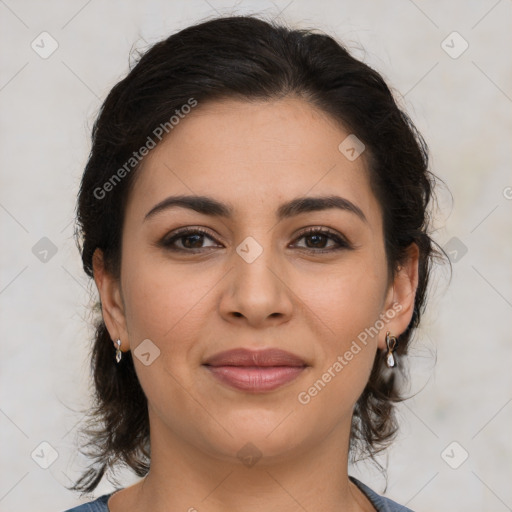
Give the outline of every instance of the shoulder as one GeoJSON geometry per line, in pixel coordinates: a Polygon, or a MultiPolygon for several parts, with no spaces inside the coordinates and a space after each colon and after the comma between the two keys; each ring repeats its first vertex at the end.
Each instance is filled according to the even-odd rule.
{"type": "Polygon", "coordinates": [[[408,508],[403,505],[401,505],[390,499],[379,495],[374,491],[370,488],[355,478],[353,477],[349,477],[352,482],[363,492],[375,508],[377,512],[414,512],[408,508]]]}
{"type": "Polygon", "coordinates": [[[111,497],[112,493],[106,494],[92,501],[67,510],[64,512],[109,512],[107,504],[109,498],[111,497]]]}
{"type": "MultiPolygon", "coordinates": [[[[367,497],[378,512],[413,512],[411,509],[399,504],[388,498],[378,495],[377,493],[354,477],[350,477],[350,479],[367,497]]],[[[65,512],[109,512],[107,504],[108,500],[112,495],[112,493],[101,496],[93,501],[83,504],[71,509],[66,510],[65,512]]]]}

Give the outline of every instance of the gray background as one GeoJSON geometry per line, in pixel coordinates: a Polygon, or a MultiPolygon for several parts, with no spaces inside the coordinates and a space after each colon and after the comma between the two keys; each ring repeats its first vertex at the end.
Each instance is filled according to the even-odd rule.
{"type": "MultiPolygon", "coordinates": [[[[453,257],[453,277],[449,286],[447,270],[438,272],[428,311],[411,353],[411,394],[416,395],[399,408],[402,430],[397,442],[380,461],[389,464],[387,495],[419,512],[443,510],[488,511],[512,510],[511,376],[512,250],[512,184],[510,147],[512,98],[510,0],[468,1],[332,1],[283,0],[254,2],[153,0],[148,2],[83,0],[45,2],[0,0],[0,37],[1,177],[0,200],[0,330],[0,511],[60,511],[84,501],[64,488],[86,462],[77,452],[75,435],[89,398],[88,346],[91,335],[89,309],[95,290],[84,274],[72,236],[74,201],[90,147],[89,132],[99,106],[112,86],[127,73],[130,49],[142,48],[194,22],[219,14],[262,13],[304,27],[317,27],[339,38],[357,56],[381,72],[426,139],[432,152],[432,170],[446,182],[454,198],[442,189],[435,238],[453,257]]],[[[350,470],[380,493],[384,488],[384,478],[370,466],[361,465],[350,470]]],[[[107,482],[98,489],[96,496],[111,490],[107,482]]],[[[126,474],[125,486],[136,480],[126,474]]]]}

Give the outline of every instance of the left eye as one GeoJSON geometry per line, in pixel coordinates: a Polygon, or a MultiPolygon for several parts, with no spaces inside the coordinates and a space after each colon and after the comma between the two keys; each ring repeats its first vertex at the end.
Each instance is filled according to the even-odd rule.
{"type": "MultiPolygon", "coordinates": [[[[351,248],[349,242],[343,237],[334,232],[323,229],[314,228],[300,234],[295,240],[295,242],[302,239],[310,239],[311,243],[305,246],[296,246],[299,248],[314,253],[322,253],[351,248]],[[330,248],[325,245],[330,240],[334,242],[338,245],[330,248]]],[[[170,238],[164,238],[159,244],[168,250],[186,252],[197,252],[198,250],[215,247],[215,245],[205,246],[202,245],[205,238],[215,241],[213,237],[208,232],[198,228],[188,228],[175,233],[170,238]],[[175,243],[179,241],[181,243],[181,247],[175,243]]]]}
{"type": "MultiPolygon", "coordinates": [[[[299,236],[296,240],[299,240],[303,238],[312,240],[313,248],[312,252],[330,252],[338,250],[351,248],[347,240],[335,233],[324,229],[310,229],[299,236]],[[337,246],[326,249],[324,243],[329,240],[336,242],[337,246]]],[[[311,250],[311,245],[305,249],[307,250],[311,250]]]]}

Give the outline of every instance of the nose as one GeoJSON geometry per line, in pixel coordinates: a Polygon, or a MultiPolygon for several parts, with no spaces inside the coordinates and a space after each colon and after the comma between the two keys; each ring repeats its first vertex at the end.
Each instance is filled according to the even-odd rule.
{"type": "Polygon", "coordinates": [[[254,327],[261,327],[267,324],[276,325],[288,321],[291,316],[293,306],[292,293],[287,277],[284,261],[270,250],[270,244],[259,244],[259,249],[255,242],[250,240],[248,245],[240,244],[238,251],[233,253],[232,260],[232,269],[226,277],[220,304],[220,312],[222,316],[230,321],[244,322],[248,325],[254,327]],[[253,260],[255,250],[261,253],[253,260]]]}

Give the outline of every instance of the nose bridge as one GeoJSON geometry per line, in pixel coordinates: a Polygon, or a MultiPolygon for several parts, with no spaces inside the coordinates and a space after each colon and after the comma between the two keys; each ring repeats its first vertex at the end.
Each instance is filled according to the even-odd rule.
{"type": "Polygon", "coordinates": [[[255,212],[253,208],[251,216],[240,218],[240,232],[244,237],[235,247],[237,253],[233,255],[235,264],[244,271],[247,270],[249,275],[255,274],[264,274],[272,265],[276,265],[279,258],[275,251],[276,247],[274,242],[275,232],[274,220],[268,214],[262,203],[260,212],[255,212]],[[247,221],[244,228],[244,219],[247,221]]]}
{"type": "Polygon", "coordinates": [[[275,274],[277,266],[279,268],[279,255],[275,253],[275,248],[272,239],[272,232],[265,233],[261,233],[257,237],[251,236],[247,236],[236,248],[236,257],[234,254],[235,271],[237,278],[237,287],[242,286],[249,287],[256,293],[260,288],[264,293],[268,293],[277,291],[278,285],[275,274]]]}
{"type": "Polygon", "coordinates": [[[230,299],[224,302],[224,313],[241,314],[251,321],[256,323],[276,314],[289,315],[291,303],[284,282],[284,276],[280,275],[282,271],[281,259],[273,240],[273,231],[261,229],[257,234],[248,236],[239,243],[232,255],[234,267],[230,283],[231,291],[228,295],[230,299]]]}

